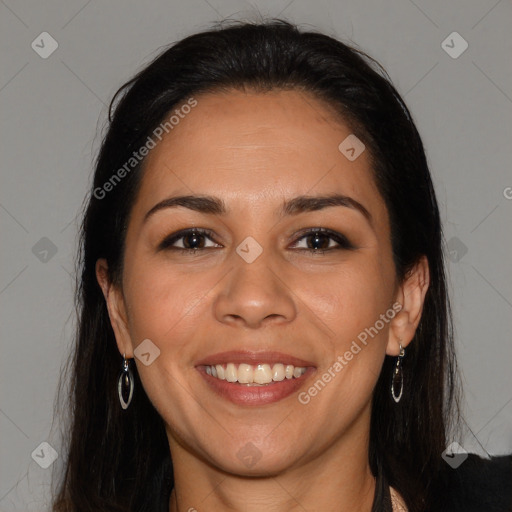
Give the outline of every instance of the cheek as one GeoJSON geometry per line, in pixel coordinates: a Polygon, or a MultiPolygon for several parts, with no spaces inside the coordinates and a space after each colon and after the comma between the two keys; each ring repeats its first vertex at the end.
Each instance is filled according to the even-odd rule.
{"type": "Polygon", "coordinates": [[[383,274],[379,264],[375,264],[371,261],[362,261],[341,267],[335,272],[330,272],[322,275],[308,276],[296,283],[301,289],[299,297],[327,328],[323,328],[329,337],[335,339],[340,343],[348,342],[366,328],[372,326],[391,305],[392,291],[389,275],[383,274]]]}
{"type": "MultiPolygon", "coordinates": [[[[205,313],[205,302],[207,291],[214,287],[216,280],[211,280],[205,275],[201,280],[198,275],[192,279],[186,275],[170,270],[164,265],[151,265],[147,260],[141,265],[126,266],[126,274],[129,278],[126,283],[130,335],[135,349],[143,340],[148,339],[160,350],[158,357],[148,366],[136,361],[137,369],[146,393],[161,416],[169,423],[175,423],[178,416],[181,424],[185,420],[181,412],[198,409],[195,414],[200,415],[201,407],[190,401],[190,384],[191,374],[195,369],[187,367],[193,350],[191,342],[205,313]]],[[[192,425],[187,426],[192,429],[192,425]]]]}
{"type": "Polygon", "coordinates": [[[130,277],[126,285],[130,329],[135,344],[146,338],[154,339],[157,344],[168,344],[168,340],[172,340],[172,345],[178,348],[185,341],[187,330],[203,310],[208,291],[214,288],[216,280],[210,273],[204,273],[200,276],[191,276],[168,267],[164,264],[154,264],[147,261],[142,264],[135,264],[126,270],[126,275],[130,277]]]}
{"type": "Polygon", "coordinates": [[[328,274],[309,279],[299,295],[308,307],[305,309],[314,312],[313,320],[325,334],[322,345],[323,359],[323,367],[319,369],[317,379],[324,379],[329,381],[325,388],[320,384],[314,389],[306,390],[310,397],[316,394],[322,395],[315,405],[320,410],[326,407],[325,414],[332,414],[334,408],[342,418],[350,411],[356,411],[365,405],[372,392],[379,375],[384,359],[390,321],[394,316],[391,308],[392,298],[392,275],[383,271],[382,263],[373,258],[367,258],[328,274]]]}

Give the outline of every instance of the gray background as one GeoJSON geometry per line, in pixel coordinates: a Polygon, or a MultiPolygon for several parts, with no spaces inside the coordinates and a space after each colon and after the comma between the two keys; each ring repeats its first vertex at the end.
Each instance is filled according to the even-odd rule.
{"type": "MultiPolygon", "coordinates": [[[[31,1],[0,0],[2,59],[0,86],[2,164],[0,198],[1,247],[0,286],[1,329],[0,414],[0,510],[43,510],[48,501],[51,472],[61,466],[63,453],[49,469],[42,469],[30,455],[45,441],[60,452],[58,428],[52,428],[53,406],[60,369],[68,353],[74,328],[72,278],[79,211],[89,182],[106,115],[106,106],[116,89],[164,46],[226,17],[255,20],[261,15],[281,16],[357,44],[384,65],[410,107],[424,141],[438,193],[451,259],[448,264],[459,358],[465,389],[466,430],[459,442],[469,452],[496,454],[512,452],[512,348],[510,344],[512,293],[510,218],[512,206],[511,144],[512,96],[512,6],[510,1],[376,0],[255,1],[199,0],[163,2],[77,0],[31,1]],[[45,60],[30,45],[45,30],[58,42],[58,49],[45,60]],[[440,44],[456,30],[470,45],[458,58],[452,58],[440,44]]],[[[449,39],[446,44],[460,50],[460,42],[449,39]]]]}

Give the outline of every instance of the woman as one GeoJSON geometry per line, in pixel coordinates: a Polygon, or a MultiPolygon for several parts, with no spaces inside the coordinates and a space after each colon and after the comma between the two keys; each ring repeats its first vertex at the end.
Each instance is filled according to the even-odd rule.
{"type": "MultiPolygon", "coordinates": [[[[65,477],[54,505],[55,511],[116,510],[150,511],[293,510],[421,511],[469,509],[461,494],[463,475],[486,463],[473,455],[455,471],[444,460],[458,416],[456,370],[442,251],[442,235],[438,207],[420,138],[406,106],[378,66],[362,53],[325,35],[303,32],[284,21],[238,25],[190,36],[168,49],[121,88],[99,156],[83,225],[78,335],[73,368],[73,422],[65,477]]],[[[503,481],[486,490],[485,510],[506,510],[503,481]]]]}

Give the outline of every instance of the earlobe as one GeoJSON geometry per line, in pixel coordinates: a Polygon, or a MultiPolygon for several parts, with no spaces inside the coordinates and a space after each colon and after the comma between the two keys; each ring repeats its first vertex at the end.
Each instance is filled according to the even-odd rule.
{"type": "Polygon", "coordinates": [[[397,356],[400,351],[400,342],[405,349],[412,340],[421,319],[425,298],[430,282],[429,266],[426,256],[422,256],[413,268],[407,274],[399,288],[396,299],[402,306],[400,312],[395,316],[391,322],[386,353],[392,356],[397,356]]]}
{"type": "Polygon", "coordinates": [[[133,348],[129,333],[126,309],[122,292],[110,281],[108,269],[108,264],[105,258],[97,259],[95,270],[97,280],[102,290],[106,303],[111,325],[115,335],[118,348],[121,355],[126,354],[127,358],[133,358],[133,348]]]}

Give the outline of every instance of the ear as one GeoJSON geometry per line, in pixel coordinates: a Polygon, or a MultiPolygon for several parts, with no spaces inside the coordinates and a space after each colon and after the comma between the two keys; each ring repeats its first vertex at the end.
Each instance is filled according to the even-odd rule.
{"type": "Polygon", "coordinates": [[[105,298],[111,325],[113,329],[119,351],[121,355],[126,354],[126,358],[133,358],[133,346],[129,333],[125,302],[123,294],[121,290],[111,282],[108,273],[108,265],[106,259],[102,258],[97,260],[95,268],[97,280],[101,288],[105,298]]]}
{"type": "Polygon", "coordinates": [[[426,256],[422,256],[413,268],[408,272],[398,290],[395,299],[395,303],[401,304],[402,308],[391,321],[388,342],[386,350],[386,354],[392,356],[397,356],[400,351],[399,345],[405,348],[410,343],[413,338],[421,318],[426,293],[430,283],[430,277],[428,261],[426,256]]]}

